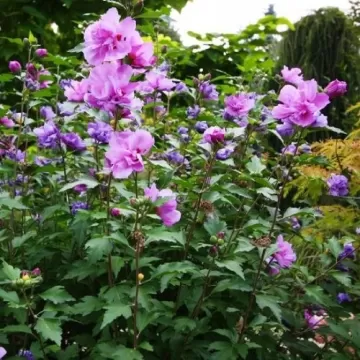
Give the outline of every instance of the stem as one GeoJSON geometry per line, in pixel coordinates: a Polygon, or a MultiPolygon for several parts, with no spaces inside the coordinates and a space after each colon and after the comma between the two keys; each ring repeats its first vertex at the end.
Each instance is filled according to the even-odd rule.
{"type": "Polygon", "coordinates": [[[136,272],[136,288],[135,293],[134,312],[134,316],[133,314],[134,320],[134,334],[133,345],[134,349],[137,349],[138,335],[137,322],[138,302],[139,288],[140,284],[139,277],[139,265],[140,247],[138,243],[136,246],[135,262],[136,272]]]}
{"type": "MultiPolygon", "coordinates": [[[[106,208],[107,212],[107,218],[106,223],[107,221],[106,228],[106,233],[108,237],[110,232],[108,224],[110,217],[110,190],[111,186],[112,176],[110,173],[107,185],[107,204],[106,208]]],[[[114,283],[113,275],[112,272],[113,272],[112,268],[111,251],[108,255],[108,283],[110,287],[113,287],[114,283]]]]}
{"type": "Polygon", "coordinates": [[[98,144],[96,141],[94,148],[94,152],[96,164],[96,169],[98,173],[99,171],[99,159],[98,148],[98,144]]]}

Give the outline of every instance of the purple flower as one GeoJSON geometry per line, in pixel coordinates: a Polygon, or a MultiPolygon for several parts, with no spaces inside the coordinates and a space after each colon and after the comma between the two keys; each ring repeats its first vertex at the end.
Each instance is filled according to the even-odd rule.
{"type": "Polygon", "coordinates": [[[78,184],[80,185],[76,185],[73,189],[74,191],[79,193],[83,193],[87,191],[87,185],[85,184],[78,184]]]}
{"type": "Polygon", "coordinates": [[[317,116],[315,121],[312,125],[312,127],[317,128],[319,128],[326,127],[328,124],[327,116],[321,114],[317,116]]]}
{"type": "Polygon", "coordinates": [[[188,143],[190,140],[190,136],[187,134],[180,134],[180,141],[183,143],[188,143]]]}
{"type": "Polygon", "coordinates": [[[0,347],[0,360],[3,359],[3,358],[6,354],[8,352],[4,349],[6,348],[0,347]]]}
{"type": "Polygon", "coordinates": [[[59,144],[59,140],[60,134],[58,129],[55,124],[51,121],[49,121],[44,124],[44,126],[37,128],[34,129],[34,132],[38,139],[38,143],[40,147],[47,148],[56,148],[59,144]]]}
{"type": "Polygon", "coordinates": [[[37,156],[36,158],[35,156],[34,162],[37,166],[41,166],[39,167],[45,166],[51,163],[51,159],[47,159],[47,158],[41,156],[37,156]]]}
{"type": "Polygon", "coordinates": [[[18,61],[10,61],[9,64],[9,70],[13,73],[18,73],[20,72],[22,68],[21,65],[18,61]]]}
{"type": "Polygon", "coordinates": [[[116,217],[120,216],[121,214],[121,210],[118,208],[111,208],[110,212],[111,216],[116,217]]]}
{"type": "Polygon", "coordinates": [[[171,151],[166,154],[166,159],[167,157],[168,161],[172,162],[176,164],[183,164],[185,159],[183,155],[176,151],[171,151]]]}
{"type": "Polygon", "coordinates": [[[310,329],[315,329],[319,328],[319,326],[324,324],[325,321],[324,316],[314,315],[307,309],[304,313],[304,317],[306,321],[307,325],[310,329]]]}
{"type": "Polygon", "coordinates": [[[348,180],[345,176],[332,174],[327,180],[327,184],[329,188],[329,194],[333,196],[345,196],[349,193],[348,184],[348,180]]]}
{"type": "Polygon", "coordinates": [[[144,165],[142,156],[149,152],[154,144],[154,139],[148,131],[144,130],[140,130],[132,131],[128,130],[126,131],[113,133],[109,142],[110,146],[108,151],[105,154],[105,170],[110,171],[115,179],[124,179],[129,177],[134,172],[142,172],[144,169],[144,165]]]}
{"type": "Polygon", "coordinates": [[[178,131],[177,129],[178,134],[188,134],[189,129],[185,127],[180,126],[179,128],[178,126],[178,131]]]}
{"type": "Polygon", "coordinates": [[[146,73],[145,78],[146,79],[140,86],[140,91],[145,94],[148,93],[152,93],[155,91],[168,91],[172,90],[175,86],[176,84],[164,74],[153,71],[146,73]]]}
{"type": "Polygon", "coordinates": [[[282,149],[282,154],[289,155],[295,155],[297,152],[297,148],[298,148],[296,143],[292,143],[282,149]]]}
{"type": "Polygon", "coordinates": [[[349,294],[345,293],[338,293],[337,296],[337,300],[339,304],[343,303],[344,302],[351,302],[351,298],[350,298],[349,294]]]}
{"type": "Polygon", "coordinates": [[[294,68],[290,69],[286,66],[285,65],[281,72],[282,76],[284,80],[285,81],[296,86],[303,82],[303,79],[302,70],[298,68],[294,68]]]}
{"type": "Polygon", "coordinates": [[[208,128],[208,123],[207,125],[206,121],[198,121],[195,125],[195,129],[198,133],[203,134],[208,128]]]}
{"type": "Polygon", "coordinates": [[[72,87],[71,86],[73,80],[69,79],[61,79],[59,83],[60,87],[64,90],[68,87],[72,87]]]}
{"type": "Polygon", "coordinates": [[[164,74],[168,74],[167,73],[170,69],[171,68],[170,64],[165,61],[163,62],[158,66],[156,70],[158,70],[156,71],[164,74]]]}
{"type": "Polygon", "coordinates": [[[301,227],[301,225],[299,221],[296,217],[292,217],[290,220],[291,224],[293,230],[299,230],[301,227]]]}
{"type": "Polygon", "coordinates": [[[26,153],[20,150],[21,149],[15,150],[17,149],[13,149],[6,152],[6,156],[11,160],[22,163],[24,162],[26,153]]]}
{"type": "Polygon", "coordinates": [[[216,143],[220,143],[224,142],[225,138],[225,130],[219,127],[215,126],[216,127],[211,127],[206,130],[203,135],[203,137],[204,141],[211,144],[216,143]]]}
{"type": "Polygon", "coordinates": [[[277,265],[278,267],[283,268],[289,268],[296,260],[296,255],[293,249],[292,250],[292,246],[289,242],[285,241],[282,235],[279,235],[276,242],[277,246],[277,251],[272,255],[272,259],[268,259],[268,262],[271,261],[271,264],[277,265]]]}
{"type": "Polygon", "coordinates": [[[72,215],[74,215],[80,210],[88,210],[89,208],[88,204],[84,202],[78,201],[71,203],[71,211],[72,215]]]}
{"type": "Polygon", "coordinates": [[[111,134],[113,131],[112,127],[108,124],[104,122],[100,121],[95,121],[97,122],[89,123],[88,126],[88,132],[89,136],[95,140],[96,142],[106,144],[110,141],[111,134]]]}
{"type": "Polygon", "coordinates": [[[11,128],[15,126],[15,125],[14,121],[10,119],[6,116],[1,118],[0,119],[0,124],[8,128],[11,128]]]}
{"type": "Polygon", "coordinates": [[[181,214],[177,209],[176,211],[177,205],[176,196],[170,189],[158,190],[155,184],[151,184],[153,185],[149,188],[144,189],[145,196],[154,203],[160,198],[167,198],[167,201],[161,205],[157,207],[157,213],[162,220],[165,226],[169,227],[180,221],[181,214]]]}
{"type": "Polygon", "coordinates": [[[69,83],[66,84],[64,90],[65,88],[64,94],[68,101],[75,102],[83,102],[84,98],[87,93],[89,89],[89,83],[88,79],[84,79],[80,81],[71,80],[69,85],[69,83]]]}
{"type": "Polygon", "coordinates": [[[149,42],[145,43],[140,43],[137,45],[133,46],[129,54],[128,53],[129,62],[132,67],[136,69],[141,69],[141,70],[137,72],[144,72],[143,68],[153,66],[156,61],[156,57],[154,56],[154,52],[153,43],[149,42]]]}
{"type": "Polygon", "coordinates": [[[92,69],[88,81],[88,92],[85,96],[84,99],[90,106],[112,112],[116,110],[119,106],[137,109],[141,108],[142,103],[135,99],[134,92],[138,85],[130,82],[133,72],[132,68],[128,65],[120,65],[117,63],[104,63],[92,69]]]}
{"type": "Polygon", "coordinates": [[[328,95],[330,99],[344,95],[347,91],[347,83],[344,81],[340,81],[336,79],[336,80],[330,82],[324,90],[324,92],[328,95]]]}
{"type": "Polygon", "coordinates": [[[233,95],[226,98],[225,99],[225,113],[230,115],[232,117],[240,117],[247,116],[250,110],[254,108],[255,104],[255,100],[252,98],[250,98],[248,94],[242,93],[238,93],[240,94],[233,95]]]}
{"type": "Polygon", "coordinates": [[[30,350],[22,350],[24,349],[20,350],[19,349],[18,356],[23,357],[27,360],[35,360],[35,358],[33,354],[30,350]]]}
{"type": "Polygon", "coordinates": [[[43,48],[40,48],[35,50],[35,55],[41,58],[45,57],[49,54],[48,53],[47,49],[43,48]]]}
{"type": "Polygon", "coordinates": [[[98,65],[104,62],[108,62],[122,59],[130,53],[133,45],[136,45],[142,42],[140,35],[135,29],[136,27],[136,22],[132,18],[128,17],[121,21],[120,22],[120,17],[116,8],[111,8],[97,21],[86,28],[84,35],[85,43],[84,42],[85,47],[83,51],[86,61],[91,65],[98,65]]]}
{"type": "Polygon", "coordinates": [[[344,246],[343,251],[339,254],[338,259],[338,260],[347,259],[355,259],[355,248],[352,243],[345,243],[344,246]]]}
{"type": "Polygon", "coordinates": [[[188,87],[182,82],[180,82],[176,84],[174,91],[178,93],[182,93],[187,92],[189,91],[188,87]]]}
{"type": "Polygon", "coordinates": [[[209,80],[204,82],[200,83],[199,87],[199,91],[201,95],[204,100],[215,101],[219,100],[218,99],[218,93],[216,89],[215,85],[210,84],[209,80]]]}
{"type": "Polygon", "coordinates": [[[216,152],[216,158],[219,160],[227,160],[231,155],[234,151],[235,150],[231,147],[226,147],[222,149],[221,149],[216,152]]]}
{"type": "Polygon", "coordinates": [[[51,120],[56,117],[56,115],[53,111],[52,107],[50,106],[44,106],[40,108],[40,116],[46,120],[51,120]]]}
{"type": "Polygon", "coordinates": [[[73,132],[69,132],[71,133],[66,133],[61,135],[61,139],[63,143],[67,146],[68,149],[75,151],[82,151],[86,149],[86,146],[84,142],[79,135],[73,132]]]}
{"type": "Polygon", "coordinates": [[[318,93],[318,86],[316,80],[311,80],[309,81],[305,81],[299,84],[298,88],[291,85],[286,85],[280,90],[279,100],[282,104],[277,105],[273,109],[272,114],[275,119],[285,120],[301,127],[308,127],[313,125],[316,121],[320,111],[329,103],[329,97],[324,93],[318,93]]]}
{"type": "Polygon", "coordinates": [[[311,146],[309,144],[305,143],[306,144],[302,144],[299,148],[299,151],[302,153],[310,154],[311,152],[311,146]]]}
{"type": "Polygon", "coordinates": [[[195,107],[188,107],[186,114],[188,119],[196,119],[199,115],[201,111],[201,108],[197,105],[193,106],[195,107]]]}

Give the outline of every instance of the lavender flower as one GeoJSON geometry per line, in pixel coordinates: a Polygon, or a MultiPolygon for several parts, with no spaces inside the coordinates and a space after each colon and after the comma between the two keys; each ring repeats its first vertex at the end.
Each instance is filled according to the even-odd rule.
{"type": "Polygon", "coordinates": [[[41,166],[39,167],[45,166],[51,163],[51,159],[47,159],[47,158],[41,156],[37,156],[36,158],[35,156],[34,162],[37,166],[41,166]]]}
{"type": "Polygon", "coordinates": [[[296,217],[292,217],[290,220],[291,224],[293,230],[299,230],[301,227],[301,225],[299,221],[296,217]]]}
{"type": "Polygon", "coordinates": [[[14,161],[22,163],[24,162],[26,153],[20,150],[21,149],[15,150],[17,149],[13,149],[6,152],[6,154],[7,158],[14,161]]]}
{"type": "Polygon", "coordinates": [[[175,92],[180,93],[184,93],[189,91],[188,87],[182,82],[179,82],[175,87],[175,92]]]}
{"type": "Polygon", "coordinates": [[[216,89],[215,85],[210,84],[209,80],[204,82],[202,82],[199,86],[199,91],[201,95],[204,100],[215,101],[219,100],[218,99],[218,93],[216,89]]]}
{"type": "Polygon", "coordinates": [[[71,84],[72,80],[70,79],[61,79],[59,83],[60,87],[64,90],[67,87],[71,87],[71,84]]]}
{"type": "Polygon", "coordinates": [[[58,129],[55,124],[51,121],[46,122],[44,126],[34,129],[34,132],[38,139],[38,143],[40,147],[47,148],[55,148],[58,146],[60,137],[60,133],[58,129]]]}
{"type": "Polygon", "coordinates": [[[348,186],[348,180],[345,176],[341,175],[337,175],[333,174],[328,178],[327,183],[327,184],[329,188],[329,194],[333,196],[345,196],[347,195],[349,191],[348,186]]]}
{"type": "Polygon", "coordinates": [[[51,120],[56,117],[56,115],[53,111],[51,106],[44,106],[40,108],[40,116],[46,120],[51,120]]]}
{"type": "Polygon", "coordinates": [[[180,141],[183,143],[188,143],[190,140],[190,136],[187,134],[180,134],[180,141]]]}
{"type": "Polygon", "coordinates": [[[339,304],[343,303],[344,302],[351,302],[351,298],[350,298],[349,294],[345,293],[338,293],[337,296],[337,300],[339,304]]]}
{"type": "Polygon", "coordinates": [[[27,360],[35,360],[35,357],[34,356],[30,350],[19,350],[18,355],[18,356],[23,357],[27,360]]]}
{"type": "Polygon", "coordinates": [[[344,246],[343,251],[339,254],[338,259],[338,260],[347,259],[355,259],[355,248],[352,243],[345,243],[344,246]]]}
{"type": "Polygon", "coordinates": [[[287,146],[282,149],[282,154],[289,155],[295,155],[297,151],[297,147],[296,143],[291,143],[291,144],[287,146]]]}
{"type": "Polygon", "coordinates": [[[66,146],[71,150],[76,151],[82,151],[86,149],[86,145],[85,144],[78,134],[77,134],[73,132],[70,133],[62,134],[61,139],[66,146]]]}
{"type": "Polygon", "coordinates": [[[88,204],[84,202],[78,201],[71,203],[71,211],[72,215],[74,215],[80,210],[88,210],[89,208],[88,204]]]}
{"type": "Polygon", "coordinates": [[[230,147],[226,147],[221,149],[216,152],[216,158],[219,160],[227,160],[231,155],[234,151],[234,149],[230,147]]]}
{"type": "Polygon", "coordinates": [[[195,107],[188,107],[186,114],[188,119],[196,119],[199,115],[201,111],[200,107],[197,105],[193,106],[195,107]]]}
{"type": "Polygon", "coordinates": [[[87,185],[83,184],[78,184],[80,185],[76,185],[73,189],[74,191],[79,193],[83,193],[87,191],[87,185]]]}
{"type": "Polygon", "coordinates": [[[203,134],[208,128],[208,123],[207,125],[206,121],[198,121],[195,125],[195,129],[198,133],[203,134]]]}
{"type": "Polygon", "coordinates": [[[302,144],[299,148],[300,152],[303,153],[310,154],[311,152],[311,147],[310,145],[305,143],[306,144],[302,144]]]}
{"type": "Polygon", "coordinates": [[[184,134],[188,134],[189,129],[185,127],[180,126],[177,131],[179,135],[180,134],[182,135],[184,134]]]}
{"type": "Polygon", "coordinates": [[[295,130],[291,123],[285,122],[282,124],[280,124],[276,126],[276,130],[280,135],[281,136],[285,137],[286,136],[291,136],[293,135],[295,130]]]}
{"type": "Polygon", "coordinates": [[[109,142],[111,134],[113,131],[112,127],[108,124],[104,122],[100,121],[95,121],[97,122],[89,123],[88,126],[88,132],[89,136],[95,140],[96,142],[105,144],[109,142]]]}
{"type": "Polygon", "coordinates": [[[172,162],[176,164],[180,164],[184,163],[184,159],[185,160],[184,156],[179,153],[180,152],[175,151],[171,151],[167,153],[166,156],[168,160],[168,161],[172,162]]]}

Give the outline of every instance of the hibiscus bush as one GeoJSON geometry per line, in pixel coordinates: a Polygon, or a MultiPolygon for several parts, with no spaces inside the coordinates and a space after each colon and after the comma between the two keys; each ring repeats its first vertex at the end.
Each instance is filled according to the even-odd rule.
{"type": "MultiPolygon", "coordinates": [[[[299,237],[301,226],[310,226],[323,215],[305,198],[292,203],[285,196],[287,185],[297,177],[297,165],[322,163],[322,157],[312,157],[305,137],[314,130],[338,131],[327,126],[327,118],[321,112],[333,98],[346,93],[346,84],[335,79],[323,90],[314,79],[304,79],[300,69],[284,68],[281,74],[283,85],[279,96],[272,92],[262,94],[251,92],[251,84],[245,85],[235,78],[221,77],[225,83],[220,94],[209,73],[190,79],[174,79],[171,72],[177,65],[166,62],[167,52],[155,43],[144,42],[131,16],[121,20],[116,9],[112,8],[84,30],[84,43],[71,51],[83,53],[85,61],[49,54],[32,35],[23,42],[29,61],[23,65],[14,58],[9,64],[9,73],[0,75],[2,83],[0,177],[1,245],[0,296],[1,300],[0,357],[36,359],[217,359],[347,359],[360,357],[359,270],[356,260],[358,237],[356,230],[345,238],[330,237],[318,246],[316,254],[299,252],[293,237],[299,237]],[[277,141],[284,144],[279,148],[271,146],[277,141]]],[[[357,196],[348,197],[348,174],[339,169],[327,180],[322,180],[322,191],[335,201],[349,202],[357,207],[357,196]]]]}

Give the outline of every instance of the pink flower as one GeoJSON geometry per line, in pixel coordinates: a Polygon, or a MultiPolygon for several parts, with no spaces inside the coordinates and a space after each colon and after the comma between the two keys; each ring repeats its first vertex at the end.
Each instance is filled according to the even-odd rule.
{"type": "Polygon", "coordinates": [[[147,73],[145,77],[146,79],[141,85],[139,90],[143,93],[151,93],[155,91],[169,91],[175,87],[176,83],[171,80],[172,79],[167,78],[165,74],[156,72],[152,71],[147,73]]]}
{"type": "Polygon", "coordinates": [[[314,315],[308,310],[305,310],[304,313],[304,317],[308,327],[311,329],[318,329],[320,326],[325,325],[326,325],[326,321],[324,316],[314,315]]]}
{"type": "Polygon", "coordinates": [[[282,77],[284,80],[285,81],[289,83],[297,86],[304,81],[303,80],[302,70],[298,68],[294,68],[290,69],[286,66],[285,65],[281,72],[282,77]]]}
{"type": "Polygon", "coordinates": [[[88,90],[89,86],[89,81],[86,79],[80,80],[82,81],[71,80],[71,85],[65,87],[64,95],[67,97],[68,101],[77,102],[82,102],[84,101],[84,97],[88,90]]]}
{"type": "Polygon", "coordinates": [[[141,44],[132,47],[132,48],[128,56],[129,56],[130,64],[133,68],[142,68],[151,66],[155,64],[156,59],[154,56],[154,51],[153,44],[149,42],[141,44]]]}
{"type": "Polygon", "coordinates": [[[141,38],[139,34],[136,30],[136,23],[132,18],[128,17],[121,21],[120,22],[120,17],[116,8],[111,8],[96,22],[87,27],[84,34],[85,43],[84,56],[88,63],[92,65],[98,65],[106,61],[110,61],[121,60],[130,53],[132,46],[141,42],[141,38]]]}
{"type": "Polygon", "coordinates": [[[132,131],[128,130],[126,131],[113,133],[109,143],[110,147],[108,151],[105,154],[105,169],[111,172],[114,178],[121,179],[127,178],[134,172],[141,172],[144,170],[144,166],[142,156],[148,153],[154,144],[154,139],[148,131],[141,130],[132,131]]]}
{"type": "Polygon", "coordinates": [[[3,358],[7,353],[8,352],[4,349],[6,348],[0,347],[0,359],[4,359],[3,358]]]}
{"type": "Polygon", "coordinates": [[[204,141],[211,144],[216,143],[220,143],[224,142],[225,136],[225,130],[219,127],[215,126],[216,127],[211,127],[206,130],[203,135],[203,137],[204,141]]]}
{"type": "Polygon", "coordinates": [[[286,120],[301,127],[307,127],[313,125],[317,120],[320,110],[324,108],[329,102],[329,98],[327,94],[323,93],[318,93],[317,88],[317,83],[314,79],[309,81],[305,81],[299,84],[298,88],[291,85],[285,85],[280,92],[279,100],[282,104],[277,105],[272,112],[273,117],[277,119],[286,120]]]}
{"type": "Polygon", "coordinates": [[[331,99],[340,96],[344,95],[347,91],[347,83],[344,81],[340,81],[336,79],[336,80],[330,82],[324,90],[324,91],[330,98],[331,99]]]}
{"type": "Polygon", "coordinates": [[[11,128],[15,126],[15,122],[7,117],[8,116],[3,116],[5,117],[0,118],[0,124],[8,128],[11,128]]]}
{"type": "Polygon", "coordinates": [[[132,68],[128,65],[120,65],[116,63],[104,63],[93,68],[90,74],[88,81],[89,88],[85,98],[86,102],[93,107],[109,111],[114,111],[119,106],[127,107],[137,109],[141,108],[142,103],[134,97],[134,91],[137,87],[137,83],[129,83],[133,73],[132,68]]]}
{"type": "Polygon", "coordinates": [[[282,235],[277,236],[277,251],[273,255],[273,259],[272,264],[276,264],[281,268],[289,268],[292,264],[292,263],[296,261],[296,255],[292,248],[292,246],[289,242],[285,241],[284,240],[282,235]]]}
{"type": "Polygon", "coordinates": [[[22,67],[21,68],[21,64],[17,61],[10,61],[9,64],[9,70],[13,73],[18,73],[20,72],[22,67]]]}
{"type": "Polygon", "coordinates": [[[177,206],[176,196],[170,189],[158,190],[155,184],[151,184],[153,185],[149,188],[145,188],[144,193],[145,193],[145,197],[149,198],[152,202],[156,202],[160,198],[168,198],[168,200],[157,208],[157,213],[162,220],[165,226],[169,227],[173,225],[179,221],[181,217],[181,213],[176,210],[177,206]]]}
{"type": "Polygon", "coordinates": [[[249,111],[254,107],[255,103],[255,99],[250,97],[248,94],[242,93],[241,93],[234,95],[230,96],[225,99],[225,112],[231,116],[234,117],[240,117],[248,115],[249,111]]]}
{"type": "Polygon", "coordinates": [[[44,57],[45,57],[49,54],[48,53],[47,49],[43,48],[40,48],[35,50],[35,55],[41,58],[44,57]]]}

